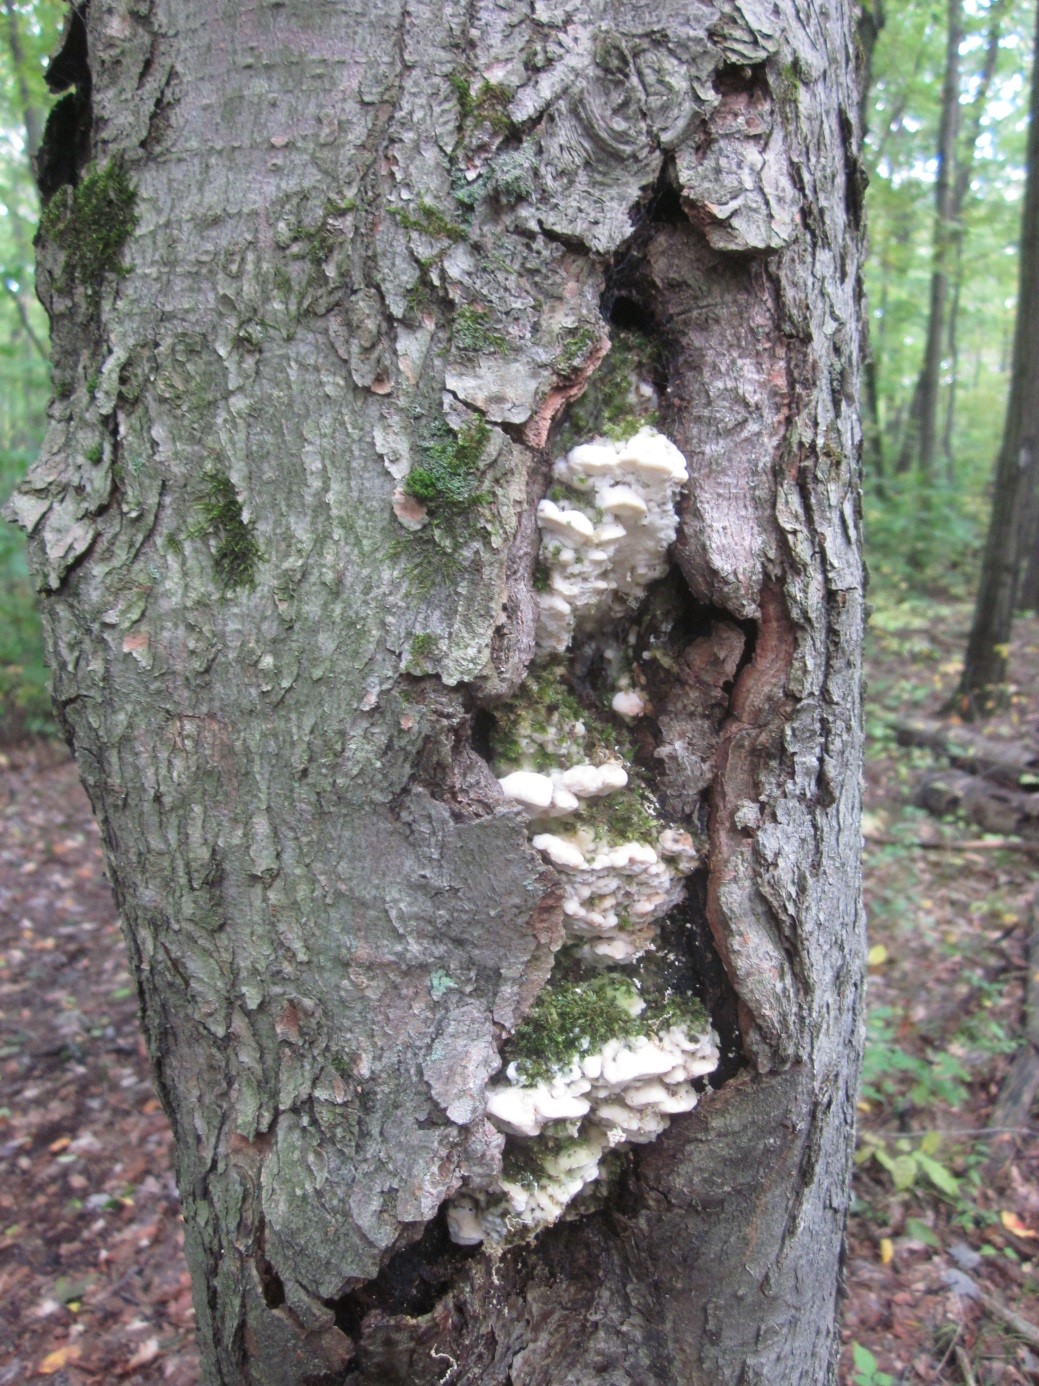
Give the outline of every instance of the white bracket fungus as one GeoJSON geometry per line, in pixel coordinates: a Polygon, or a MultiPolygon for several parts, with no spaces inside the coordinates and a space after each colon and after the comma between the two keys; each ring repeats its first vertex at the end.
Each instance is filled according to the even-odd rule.
{"type": "Polygon", "coordinates": [[[649,584],[666,574],[668,550],[677,533],[676,499],[688,474],[685,459],[670,439],[646,426],[625,442],[602,440],[579,445],[553,464],[554,496],[540,501],[537,517],[542,536],[541,559],[548,572],[548,587],[539,597],[538,650],[544,653],[565,653],[575,632],[594,630],[620,616],[643,597],[649,584]]]}
{"type": "MultiPolygon", "coordinates": [[[[556,1221],[579,1194],[601,1181],[609,1152],[656,1139],[676,1113],[690,1111],[698,1100],[692,1082],[717,1068],[718,1040],[698,1003],[672,997],[646,1001],[631,973],[631,965],[657,943],[661,921],[680,901],[699,856],[690,834],[662,819],[625,757],[629,732],[595,724],[556,676],[534,670],[519,693],[494,756],[503,797],[528,818],[532,845],[559,874],[563,884],[564,939],[589,972],[588,982],[549,982],[511,1043],[519,1055],[487,1089],[486,1116],[509,1138],[502,1177],[494,1188],[466,1188],[447,1207],[451,1239],[463,1245],[521,1239],[556,1221]]],[[[575,637],[598,635],[630,613],[667,569],[667,554],[677,532],[676,503],[688,470],[679,449],[658,431],[645,426],[623,443],[600,440],[579,445],[555,462],[553,492],[538,505],[541,569],[548,576],[539,595],[537,646],[540,660],[566,653],[575,637]]],[[[626,724],[649,712],[647,700],[616,667],[618,651],[612,647],[613,686],[607,706],[626,724]]]]}

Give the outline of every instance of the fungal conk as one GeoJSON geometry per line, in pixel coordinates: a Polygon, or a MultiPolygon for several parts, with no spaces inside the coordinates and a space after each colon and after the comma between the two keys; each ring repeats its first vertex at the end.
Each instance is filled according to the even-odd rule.
{"type": "Polygon", "coordinates": [[[663,577],[677,528],[676,503],[688,469],[671,440],[645,426],[627,440],[580,443],[554,464],[552,489],[537,509],[541,543],[536,663],[515,698],[497,712],[491,752],[502,793],[528,820],[531,843],[563,880],[564,943],[553,975],[504,1051],[505,1068],[487,1087],[486,1114],[506,1137],[501,1180],[492,1188],[468,1188],[454,1198],[446,1212],[451,1239],[463,1245],[520,1241],[558,1220],[580,1195],[583,1209],[606,1178],[612,1153],[657,1138],[673,1116],[697,1105],[693,1082],[718,1067],[718,1041],[701,1003],[658,982],[647,964],[658,944],[662,920],[680,902],[699,855],[691,834],[665,820],[633,755],[632,726],[652,709],[632,670],[629,626],[651,583],[663,577]],[[597,712],[574,693],[565,656],[593,648],[599,675],[597,712]]]}

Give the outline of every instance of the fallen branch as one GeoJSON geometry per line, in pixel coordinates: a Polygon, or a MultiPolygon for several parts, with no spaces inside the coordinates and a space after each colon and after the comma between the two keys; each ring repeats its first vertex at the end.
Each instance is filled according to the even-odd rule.
{"type": "Polygon", "coordinates": [[[1039,842],[1030,842],[1008,837],[992,837],[983,839],[963,840],[938,840],[904,839],[886,835],[866,832],[864,836],[867,842],[871,844],[897,846],[930,850],[941,850],[950,852],[996,850],[1016,851],[1034,855],[1039,853],[1039,842]]]}
{"type": "Polygon", "coordinates": [[[914,795],[914,801],[939,817],[959,811],[990,832],[1039,840],[1039,795],[1028,794],[978,777],[951,770],[946,772],[928,774],[921,779],[914,795]]]}
{"type": "Polygon", "coordinates": [[[1032,1346],[1039,1347],[1039,1327],[1007,1306],[993,1294],[979,1285],[977,1289],[977,1298],[990,1314],[998,1318],[1032,1346]]]}
{"type": "Polygon", "coordinates": [[[953,1349],[957,1364],[963,1377],[964,1386],[978,1386],[977,1380],[967,1352],[958,1342],[953,1349]]]}
{"type": "Polygon", "coordinates": [[[898,719],[893,724],[898,745],[928,748],[946,756],[957,768],[995,780],[1014,788],[1028,787],[1029,781],[1039,789],[1039,757],[1027,748],[995,741],[967,728],[924,719],[898,719]]]}

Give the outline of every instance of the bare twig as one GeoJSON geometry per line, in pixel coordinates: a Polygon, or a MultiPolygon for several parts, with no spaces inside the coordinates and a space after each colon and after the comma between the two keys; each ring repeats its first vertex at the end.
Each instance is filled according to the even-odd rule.
{"type": "Polygon", "coordinates": [[[964,1380],[964,1386],[979,1386],[969,1357],[962,1345],[955,1343],[953,1349],[954,1355],[964,1380]]]}
{"type": "Polygon", "coordinates": [[[1006,1305],[996,1296],[979,1285],[977,1289],[979,1302],[995,1317],[999,1319],[1032,1346],[1039,1347],[1039,1327],[1006,1305]]]}

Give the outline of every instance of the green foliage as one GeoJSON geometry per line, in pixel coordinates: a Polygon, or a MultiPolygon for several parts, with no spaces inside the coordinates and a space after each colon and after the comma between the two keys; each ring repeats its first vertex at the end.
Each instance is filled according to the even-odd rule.
{"type": "Polygon", "coordinates": [[[932,1048],[922,1057],[905,1049],[899,1039],[899,1017],[892,1007],[878,1006],[871,1009],[867,1024],[867,1041],[862,1074],[862,1096],[869,1100],[883,1103],[906,1099],[918,1107],[938,1102],[952,1109],[962,1106],[968,1097],[969,1072],[958,1058],[946,1049],[932,1048]]]}
{"type": "Polygon", "coordinates": [[[480,466],[490,435],[489,425],[480,417],[455,434],[443,419],[435,426],[432,437],[419,444],[425,461],[412,469],[404,483],[405,491],[433,509],[453,509],[472,506],[483,499],[479,486],[480,466]]]}
{"type": "Polygon", "coordinates": [[[867,550],[873,576],[914,589],[962,595],[974,588],[980,540],[987,520],[989,481],[1001,434],[1008,378],[1007,359],[1013,320],[1028,83],[1021,80],[1031,61],[1034,4],[1011,0],[1004,8],[995,74],[982,115],[980,140],[972,151],[974,110],[995,4],[967,6],[962,17],[959,163],[972,158],[967,197],[956,231],[962,241],[949,266],[951,290],[947,316],[956,308],[955,342],[944,342],[938,421],[940,436],[946,434],[947,412],[955,394],[951,428],[932,479],[894,473],[910,424],[910,407],[923,356],[929,309],[935,218],[936,149],[944,62],[946,8],[910,0],[904,5],[885,7],[885,21],[874,55],[864,157],[869,177],[867,204],[869,250],[864,267],[879,429],[866,420],[870,435],[879,434],[885,471],[866,474],[867,550]]]}
{"type": "Polygon", "coordinates": [[[58,193],[48,205],[41,219],[41,234],[62,246],[65,256],[63,275],[65,281],[83,287],[90,303],[96,303],[105,274],[126,274],[130,271],[121,262],[123,247],[137,225],[136,192],[120,160],[112,160],[86,174],[70,195],[58,193]]]}
{"type": "Polygon", "coordinates": [[[890,1374],[879,1371],[875,1356],[866,1348],[857,1343],[852,1343],[852,1354],[855,1371],[853,1386],[895,1386],[895,1380],[890,1374]]]}
{"type": "Polygon", "coordinates": [[[892,1142],[882,1135],[865,1132],[856,1153],[856,1164],[863,1165],[873,1160],[888,1173],[897,1192],[905,1192],[925,1182],[947,1198],[954,1201],[960,1197],[960,1182],[954,1173],[936,1156],[941,1146],[941,1136],[935,1132],[929,1132],[918,1138],[903,1137],[892,1142]]]}
{"type": "Polygon", "coordinates": [[[188,532],[188,538],[207,538],[211,542],[213,567],[225,594],[240,589],[251,590],[255,585],[255,570],[262,557],[251,522],[245,521],[240,499],[229,477],[216,471],[207,474],[203,480],[203,492],[194,504],[200,520],[188,532]]]}
{"type": "Polygon", "coordinates": [[[925,592],[963,599],[973,593],[987,515],[987,499],[980,478],[965,477],[962,483],[954,486],[940,480],[928,482],[913,474],[887,482],[882,492],[867,491],[865,508],[868,568],[887,591],[925,592]]]}

